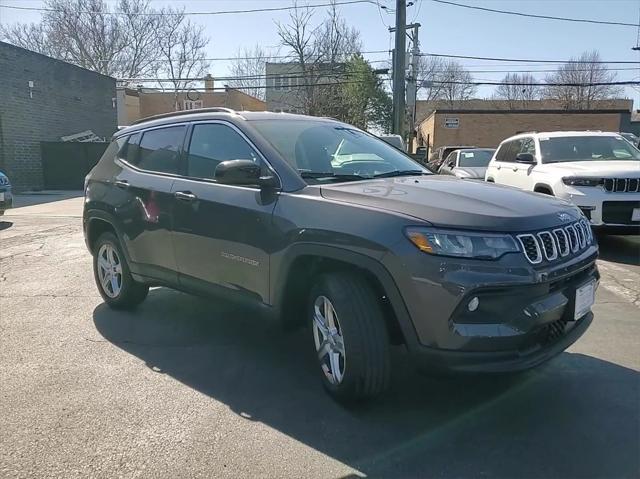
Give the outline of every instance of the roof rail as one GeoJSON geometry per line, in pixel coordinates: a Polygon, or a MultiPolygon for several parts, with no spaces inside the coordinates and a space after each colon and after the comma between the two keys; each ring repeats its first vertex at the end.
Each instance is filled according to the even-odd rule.
{"type": "Polygon", "coordinates": [[[154,115],[140,119],[132,123],[132,125],[136,125],[145,122],[159,119],[198,113],[215,113],[213,112],[236,114],[236,111],[232,109],[224,107],[208,107],[205,108],[186,110],[171,112],[154,115]]]}

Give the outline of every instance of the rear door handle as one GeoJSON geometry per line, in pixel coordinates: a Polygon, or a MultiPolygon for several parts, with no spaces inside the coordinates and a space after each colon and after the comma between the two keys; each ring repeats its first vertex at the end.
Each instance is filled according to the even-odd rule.
{"type": "Polygon", "coordinates": [[[174,197],[179,200],[181,201],[192,202],[196,200],[197,200],[197,196],[189,191],[178,191],[174,193],[174,197]]]}
{"type": "Polygon", "coordinates": [[[125,180],[116,180],[115,182],[115,186],[122,189],[128,189],[130,186],[129,182],[125,180]]]}

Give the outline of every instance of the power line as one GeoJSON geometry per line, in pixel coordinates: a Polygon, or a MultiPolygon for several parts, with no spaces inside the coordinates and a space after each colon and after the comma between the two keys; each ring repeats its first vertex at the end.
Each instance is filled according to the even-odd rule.
{"type": "MultiPolygon", "coordinates": [[[[240,14],[279,11],[285,11],[294,10],[300,8],[315,8],[356,4],[370,4],[377,5],[373,0],[348,0],[329,3],[306,5],[302,7],[295,5],[283,7],[273,7],[250,9],[244,9],[221,11],[213,11],[191,12],[170,11],[160,12],[156,11],[150,12],[134,12],[130,13],[120,12],[98,11],[73,11],[72,14],[105,15],[147,16],[179,16],[184,15],[186,16],[240,14]]],[[[0,8],[19,10],[47,12],[62,13],[67,13],[66,10],[47,8],[29,7],[13,5],[0,5],[0,8]]]]}
{"type": "Polygon", "coordinates": [[[421,53],[420,56],[425,56],[451,58],[468,59],[506,62],[537,63],[573,64],[639,64],[639,61],[591,61],[569,60],[561,61],[563,60],[542,60],[522,59],[491,57],[472,56],[447,54],[425,53],[421,53]]]}
{"type": "Polygon", "coordinates": [[[622,22],[604,21],[589,19],[585,19],[542,15],[494,9],[457,3],[446,0],[431,0],[432,2],[470,9],[484,11],[494,13],[510,15],[533,18],[552,20],[565,21],[579,23],[585,23],[607,25],[624,26],[633,27],[635,28],[640,26],[636,24],[622,22]]]}

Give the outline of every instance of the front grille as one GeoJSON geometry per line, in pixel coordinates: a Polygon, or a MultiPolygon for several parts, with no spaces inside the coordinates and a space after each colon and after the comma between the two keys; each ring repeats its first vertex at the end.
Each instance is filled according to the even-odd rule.
{"type": "Polygon", "coordinates": [[[559,254],[562,256],[567,256],[571,251],[567,234],[563,229],[555,229],[553,231],[558,247],[559,254]]]}
{"type": "Polygon", "coordinates": [[[640,221],[632,221],[633,210],[636,208],[640,208],[640,201],[604,201],[602,208],[602,219],[605,224],[622,224],[635,225],[640,224],[640,221]]]}
{"type": "Polygon", "coordinates": [[[604,181],[604,187],[605,191],[609,192],[622,193],[627,193],[640,192],[640,178],[605,178],[604,181]]]}
{"type": "Polygon", "coordinates": [[[576,253],[584,249],[592,243],[593,237],[589,223],[583,219],[563,228],[559,228],[549,231],[540,231],[534,234],[530,233],[517,235],[517,238],[528,261],[533,264],[538,264],[545,260],[551,262],[556,260],[561,257],[565,257],[571,253],[576,253]]]}
{"type": "Polygon", "coordinates": [[[527,258],[531,263],[536,264],[542,262],[542,254],[538,243],[534,235],[530,234],[526,234],[522,235],[519,235],[518,238],[525,254],[527,258]]]}
{"type": "Polygon", "coordinates": [[[538,234],[538,239],[540,240],[543,251],[547,260],[552,261],[558,257],[557,247],[552,234],[548,231],[544,231],[538,234]]]}

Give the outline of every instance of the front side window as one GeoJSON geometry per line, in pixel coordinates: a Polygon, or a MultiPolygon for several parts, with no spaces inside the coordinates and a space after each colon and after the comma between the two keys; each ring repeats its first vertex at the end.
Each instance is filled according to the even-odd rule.
{"type": "Polygon", "coordinates": [[[303,178],[315,181],[329,181],[337,179],[352,180],[376,177],[382,175],[396,176],[403,172],[419,174],[429,174],[427,170],[402,152],[380,139],[348,125],[335,122],[312,120],[286,120],[252,120],[251,124],[280,154],[289,164],[298,170],[303,178]]]}
{"type": "Polygon", "coordinates": [[[133,164],[142,169],[150,171],[177,174],[179,169],[179,158],[186,128],[185,126],[176,126],[146,131],[143,134],[140,143],[137,157],[133,164]]]}
{"type": "Polygon", "coordinates": [[[224,124],[198,124],[194,126],[189,147],[187,163],[187,175],[191,177],[209,179],[213,179],[216,167],[222,161],[242,159],[258,162],[259,157],[252,147],[246,142],[242,136],[233,129],[224,124]]]}
{"type": "Polygon", "coordinates": [[[541,158],[543,163],[569,162],[576,161],[602,161],[621,160],[636,161],[640,160],[640,151],[627,141],[618,136],[592,135],[588,136],[546,137],[539,138],[541,158]]]}

